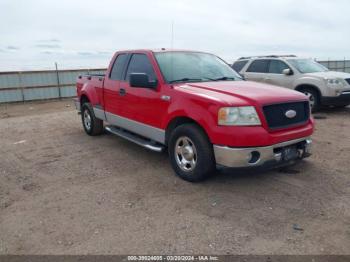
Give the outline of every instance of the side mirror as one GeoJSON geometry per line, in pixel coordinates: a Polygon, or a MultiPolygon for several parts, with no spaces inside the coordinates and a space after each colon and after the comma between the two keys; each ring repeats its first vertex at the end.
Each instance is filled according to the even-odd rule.
{"type": "Polygon", "coordinates": [[[130,86],[132,87],[139,88],[153,88],[157,86],[157,81],[149,81],[149,78],[147,74],[143,73],[131,73],[129,77],[130,86]]]}
{"type": "Polygon", "coordinates": [[[293,71],[289,68],[285,69],[281,72],[285,75],[293,75],[293,71]]]}

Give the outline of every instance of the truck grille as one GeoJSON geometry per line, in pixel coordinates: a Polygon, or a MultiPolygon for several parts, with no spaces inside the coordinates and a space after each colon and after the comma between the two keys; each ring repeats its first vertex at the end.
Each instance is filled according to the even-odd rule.
{"type": "Polygon", "coordinates": [[[291,126],[299,125],[307,122],[310,116],[310,111],[309,102],[306,101],[302,102],[295,102],[279,104],[268,105],[263,107],[263,111],[265,115],[266,120],[268,124],[269,128],[273,129],[290,127],[291,126]],[[286,114],[288,110],[292,110],[296,112],[295,116],[291,118],[287,117],[286,114]]]}
{"type": "Polygon", "coordinates": [[[345,79],[348,84],[350,85],[350,78],[346,79],[345,79]]]}

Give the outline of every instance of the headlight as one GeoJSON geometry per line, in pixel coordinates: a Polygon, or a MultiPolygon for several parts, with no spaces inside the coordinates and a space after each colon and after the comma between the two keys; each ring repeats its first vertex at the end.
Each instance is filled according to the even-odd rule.
{"type": "Polygon", "coordinates": [[[331,86],[342,85],[343,85],[343,81],[340,79],[326,79],[327,85],[331,86]]]}
{"type": "Polygon", "coordinates": [[[254,107],[252,106],[244,106],[242,107],[228,107],[220,108],[220,109],[218,113],[218,125],[231,126],[252,126],[261,125],[261,123],[256,111],[254,107]]]}

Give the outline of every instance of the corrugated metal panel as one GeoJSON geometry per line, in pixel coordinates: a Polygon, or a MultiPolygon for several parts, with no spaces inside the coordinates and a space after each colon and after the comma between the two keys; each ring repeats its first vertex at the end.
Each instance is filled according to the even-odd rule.
{"type": "Polygon", "coordinates": [[[71,97],[76,96],[76,89],[75,85],[71,85],[73,86],[65,86],[60,88],[61,90],[61,97],[71,97]]]}
{"type": "Polygon", "coordinates": [[[35,88],[25,89],[23,90],[24,94],[24,99],[25,101],[34,100],[48,99],[55,98],[59,98],[59,92],[57,87],[53,87],[55,88],[35,88]]]}
{"type": "Polygon", "coordinates": [[[44,86],[53,85],[57,85],[57,74],[54,72],[48,72],[46,73],[23,73],[22,76],[22,82],[23,86],[27,87],[44,86]]]}
{"type": "Polygon", "coordinates": [[[9,102],[13,102],[22,101],[22,95],[21,90],[17,90],[19,89],[15,90],[0,90],[0,103],[9,102]]]}
{"type": "Polygon", "coordinates": [[[4,75],[0,75],[0,89],[12,87],[19,87],[21,86],[20,82],[20,74],[6,74],[4,75]]]}
{"type": "Polygon", "coordinates": [[[329,69],[333,71],[348,72],[349,74],[350,70],[350,60],[331,60],[327,61],[317,61],[320,63],[325,66],[329,69]]]}
{"type": "Polygon", "coordinates": [[[78,70],[62,70],[56,71],[52,70],[46,71],[34,71],[12,72],[0,72],[0,103],[5,102],[23,101],[23,95],[25,101],[65,97],[72,97],[76,95],[75,83],[78,76],[82,74],[93,73],[103,74],[107,69],[95,69],[91,70],[87,69],[80,69],[78,70]]]}
{"type": "Polygon", "coordinates": [[[63,72],[65,73],[60,72],[59,75],[60,84],[70,84],[75,83],[77,78],[81,73],[79,72],[63,72]]]}

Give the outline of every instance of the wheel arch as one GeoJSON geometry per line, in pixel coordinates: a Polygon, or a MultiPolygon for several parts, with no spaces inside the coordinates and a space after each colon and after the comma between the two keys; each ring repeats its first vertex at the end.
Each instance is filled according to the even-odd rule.
{"type": "Polygon", "coordinates": [[[310,84],[299,84],[299,85],[295,87],[295,90],[300,92],[304,89],[306,88],[310,88],[314,90],[318,93],[319,97],[320,100],[322,96],[322,94],[320,90],[317,86],[310,84]]]}
{"type": "Polygon", "coordinates": [[[83,104],[87,102],[90,102],[90,100],[86,94],[82,94],[80,98],[80,102],[81,106],[81,108],[83,104]]]}
{"type": "Polygon", "coordinates": [[[186,124],[194,124],[200,128],[208,138],[210,140],[208,135],[204,127],[198,122],[192,118],[191,118],[187,116],[177,116],[172,119],[169,122],[166,128],[165,133],[165,144],[168,145],[168,141],[171,133],[174,129],[181,125],[186,124]]]}

